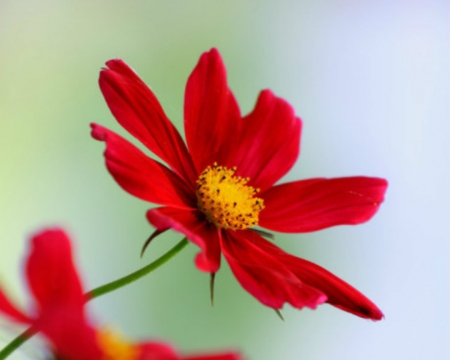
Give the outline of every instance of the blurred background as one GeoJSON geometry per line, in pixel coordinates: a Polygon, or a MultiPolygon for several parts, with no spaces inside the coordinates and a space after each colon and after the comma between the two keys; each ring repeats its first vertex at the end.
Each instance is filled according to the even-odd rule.
{"type": "MultiPolygon", "coordinates": [[[[197,249],[192,245],[155,273],[121,290],[91,302],[89,306],[97,323],[115,326],[129,339],[149,338],[169,340],[183,353],[233,348],[242,352],[247,360],[293,359],[444,359],[450,352],[449,216],[450,212],[449,171],[450,93],[450,2],[430,0],[320,0],[126,1],[96,0],[63,1],[1,0],[0,9],[0,284],[23,306],[29,305],[22,277],[22,265],[30,234],[46,226],[64,226],[72,237],[87,290],[132,272],[164,253],[182,237],[169,231],[153,242],[142,260],[139,256],[141,246],[153,229],[145,220],[146,203],[123,192],[106,171],[103,160],[104,144],[91,140],[88,123],[97,122],[130,138],[117,124],[107,108],[97,84],[99,70],[109,58],[123,58],[155,92],[167,114],[182,132],[182,113],[185,82],[201,53],[217,46],[224,59],[230,84],[244,114],[250,111],[260,90],[268,87],[292,104],[304,121],[301,156],[286,179],[364,175],[388,178],[390,184],[385,202],[372,221],[356,227],[342,226],[311,234],[276,235],[276,243],[288,252],[318,263],[361,290],[384,311],[386,319],[374,324],[324,304],[314,311],[283,308],[284,322],[241,289],[224,262],[216,278],[216,299],[214,307],[209,306],[209,276],[196,270],[192,262],[197,249]]],[[[0,321],[0,346],[5,346],[21,329],[0,321]]],[[[36,355],[38,345],[34,340],[12,355],[10,359],[29,359],[36,355]]]]}

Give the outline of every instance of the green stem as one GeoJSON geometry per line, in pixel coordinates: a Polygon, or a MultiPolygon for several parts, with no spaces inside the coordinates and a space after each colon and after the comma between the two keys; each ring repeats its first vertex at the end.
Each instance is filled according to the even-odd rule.
{"type": "Polygon", "coordinates": [[[165,254],[153,262],[146,266],[126,276],[114,281],[99,287],[92,290],[86,294],[88,300],[98,297],[118,289],[131,283],[150,273],[168,261],[181,251],[188,243],[185,237],[181,241],[165,254]]]}
{"type": "Polygon", "coordinates": [[[34,335],[38,332],[37,330],[32,327],[30,327],[14,339],[5,347],[0,351],[0,359],[5,359],[25,342],[34,335]]]}
{"type": "MultiPolygon", "coordinates": [[[[94,289],[85,294],[86,296],[86,301],[90,300],[116,290],[133,282],[152,272],[167,262],[180,252],[183,248],[187,246],[188,242],[186,238],[183,238],[182,240],[166,253],[151,263],[144,267],[126,276],[94,289]]],[[[32,327],[29,328],[14,339],[5,347],[0,352],[0,360],[5,359],[13,352],[30,338],[38,332],[38,331],[32,327]]]]}

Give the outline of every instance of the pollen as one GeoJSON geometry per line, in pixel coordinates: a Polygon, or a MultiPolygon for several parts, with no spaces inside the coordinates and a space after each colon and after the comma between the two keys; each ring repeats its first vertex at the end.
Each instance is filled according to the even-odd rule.
{"type": "Polygon", "coordinates": [[[109,327],[98,332],[97,335],[100,346],[104,354],[102,360],[137,360],[139,356],[139,352],[137,347],[123,339],[121,335],[117,332],[110,329],[109,327]]]}
{"type": "Polygon", "coordinates": [[[259,220],[259,212],[264,209],[264,200],[255,196],[260,190],[247,185],[250,179],[241,177],[235,175],[236,167],[230,169],[220,166],[214,163],[213,167],[209,166],[202,172],[197,181],[197,196],[199,209],[204,213],[208,221],[213,224],[218,228],[222,228],[236,230],[242,230],[257,225],[259,220]]]}

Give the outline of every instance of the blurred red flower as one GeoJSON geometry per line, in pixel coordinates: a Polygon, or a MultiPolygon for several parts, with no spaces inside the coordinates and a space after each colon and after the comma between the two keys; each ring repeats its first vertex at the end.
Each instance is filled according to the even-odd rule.
{"type": "Polygon", "coordinates": [[[128,343],[110,331],[100,330],[92,326],[86,316],[85,309],[86,300],[78,273],[74,264],[70,239],[61,229],[49,229],[37,234],[31,239],[31,251],[26,263],[26,276],[33,300],[33,310],[27,314],[14,305],[0,287],[0,312],[20,324],[31,325],[37,330],[42,332],[49,341],[53,352],[58,359],[65,360],[209,360],[240,360],[239,356],[230,352],[226,353],[192,356],[179,356],[170,345],[160,342],[152,342],[128,343]]]}
{"type": "Polygon", "coordinates": [[[242,118],[236,101],[227,84],[225,66],[217,50],[213,49],[203,54],[188,80],[185,93],[184,120],[187,146],[179,133],[166,116],[156,97],[132,69],[119,59],[108,61],[100,74],[99,84],[110,110],[120,124],[168,166],[152,159],[119,135],[97,124],[92,124],[92,137],[106,143],[105,159],[108,170],[122,188],[131,194],[147,201],[164,206],[147,211],[147,217],[160,233],[170,228],[183,234],[201,249],[195,260],[198,269],[213,274],[218,271],[222,252],[242,286],[262,303],[279,310],[286,302],[297,308],[314,307],[325,302],[364,318],[379,320],[383,315],[373,303],[358,291],[326,270],[308,261],[292,256],[264,239],[256,226],[276,231],[291,233],[309,232],[344,224],[358,224],[368,220],[377,212],[387,187],[387,180],[371,177],[317,178],[274,185],[293,165],[298,157],[302,123],[288,103],[268,90],[262,91],[252,112],[242,118]]]}

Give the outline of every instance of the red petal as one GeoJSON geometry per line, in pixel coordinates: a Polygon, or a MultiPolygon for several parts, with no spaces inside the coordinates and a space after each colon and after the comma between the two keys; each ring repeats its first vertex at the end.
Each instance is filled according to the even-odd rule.
{"type": "Polygon", "coordinates": [[[189,153],[178,131],[166,116],[157,99],[152,92],[130,67],[121,60],[117,59],[106,62],[107,68],[103,69],[100,74],[99,82],[101,90],[112,113],[119,123],[129,132],[169,165],[176,173],[193,184],[196,180],[196,176],[189,153]]]}
{"type": "Polygon", "coordinates": [[[137,345],[139,349],[139,355],[136,360],[179,360],[180,358],[174,350],[170,345],[164,343],[154,342],[144,342],[146,343],[141,343],[137,345]]]}
{"type": "Polygon", "coordinates": [[[254,110],[243,119],[243,129],[235,158],[238,174],[244,177],[250,177],[252,186],[259,188],[263,191],[271,186],[290,170],[298,157],[300,145],[301,120],[295,117],[294,110],[286,101],[273,95],[269,89],[261,92],[254,110]]]}
{"type": "Polygon", "coordinates": [[[4,314],[13,320],[20,323],[29,324],[32,320],[12,303],[0,287],[0,312],[4,314]]]}
{"type": "Polygon", "coordinates": [[[109,130],[97,124],[91,124],[92,130],[92,136],[97,140],[106,142],[106,150],[104,154],[108,170],[121,187],[126,191],[135,196],[146,201],[183,208],[189,208],[190,205],[195,206],[195,201],[191,197],[195,192],[189,189],[184,181],[168,168],[147,156],[132,144],[120,136],[109,130]]]}
{"type": "Polygon", "coordinates": [[[304,283],[281,261],[271,252],[267,252],[259,244],[266,242],[261,236],[249,230],[244,231],[230,231],[225,233],[221,243],[222,250],[234,274],[244,289],[245,289],[257,299],[264,304],[275,309],[280,309],[286,302],[297,308],[309,307],[313,309],[318,305],[326,301],[326,296],[320,291],[309,285],[304,283]]]}
{"type": "Polygon", "coordinates": [[[359,177],[328,179],[313,179],[293,182],[275,186],[260,195],[264,200],[265,209],[259,215],[259,225],[272,230],[283,232],[305,232],[314,231],[337,225],[355,225],[369,220],[377,211],[384,197],[387,186],[387,181],[379,178],[359,177]]]}
{"type": "Polygon", "coordinates": [[[71,360],[91,360],[103,358],[103,353],[98,343],[96,330],[89,325],[86,320],[82,311],[76,309],[70,306],[63,306],[59,307],[55,307],[49,311],[45,312],[37,325],[45,336],[50,340],[53,349],[58,359],[71,360]]]}
{"type": "Polygon", "coordinates": [[[201,248],[202,251],[196,257],[195,262],[198,269],[202,271],[215,273],[220,267],[220,249],[218,231],[216,227],[203,220],[203,215],[197,211],[188,211],[167,207],[152,209],[147,212],[147,218],[151,224],[161,231],[172,229],[183,234],[192,242],[201,248]]]}
{"type": "Polygon", "coordinates": [[[364,318],[375,320],[379,320],[383,318],[383,314],[378,307],[360,292],[350,285],[323,268],[309,261],[291,255],[263,239],[263,241],[258,241],[258,245],[266,252],[271,254],[287,267],[299,279],[304,283],[320,291],[326,295],[328,303],[343,310],[364,318]]]}
{"type": "Polygon", "coordinates": [[[78,274],[73,261],[70,239],[61,229],[49,229],[35,235],[32,239],[32,248],[27,262],[26,273],[30,288],[38,306],[38,315],[35,324],[51,342],[55,352],[68,360],[88,360],[101,358],[101,353],[97,344],[95,332],[87,323],[84,313],[85,297],[78,274]]]}
{"type": "Polygon", "coordinates": [[[81,282],[73,261],[70,241],[66,234],[60,229],[51,229],[39,233],[32,238],[32,248],[27,262],[26,271],[29,286],[38,306],[38,313],[61,305],[82,308],[85,302],[81,282]]]}
{"type": "Polygon", "coordinates": [[[241,358],[237,353],[227,352],[218,353],[214,354],[207,354],[186,356],[182,356],[178,355],[173,348],[169,345],[163,343],[151,342],[138,344],[140,353],[137,360],[240,360],[241,358]]]}
{"type": "Polygon", "coordinates": [[[188,80],[185,93],[185,105],[184,110],[186,138],[189,149],[198,172],[203,171],[208,165],[212,165],[215,161],[221,166],[233,166],[228,162],[232,157],[232,152],[238,139],[235,134],[239,134],[240,118],[239,110],[236,101],[227,84],[225,66],[219,53],[216,49],[212,49],[208,52],[203,54],[188,80]]]}
{"type": "Polygon", "coordinates": [[[233,352],[222,352],[224,353],[210,354],[206,354],[194,356],[190,356],[182,357],[182,359],[180,360],[239,360],[243,358],[237,353],[233,352]]]}

